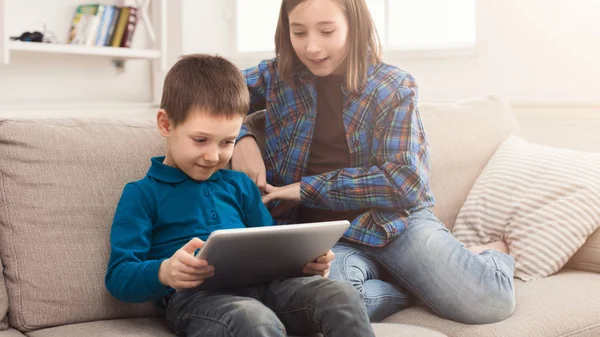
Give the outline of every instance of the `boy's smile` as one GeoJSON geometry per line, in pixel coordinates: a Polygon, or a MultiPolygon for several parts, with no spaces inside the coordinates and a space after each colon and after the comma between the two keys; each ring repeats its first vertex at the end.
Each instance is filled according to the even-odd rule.
{"type": "Polygon", "coordinates": [[[203,181],[209,179],[213,173],[223,168],[229,161],[233,153],[235,140],[239,133],[243,122],[243,117],[226,118],[214,117],[211,113],[196,109],[189,114],[185,121],[174,127],[164,110],[160,110],[157,117],[158,126],[161,133],[167,140],[167,153],[163,164],[181,169],[185,173],[194,180],[203,181]]]}

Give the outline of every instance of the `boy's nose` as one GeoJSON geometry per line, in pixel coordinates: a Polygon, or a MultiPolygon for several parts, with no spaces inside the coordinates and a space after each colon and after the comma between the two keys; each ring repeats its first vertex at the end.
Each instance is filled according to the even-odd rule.
{"type": "Polygon", "coordinates": [[[219,153],[218,149],[212,148],[214,149],[210,149],[205,152],[203,158],[207,163],[214,163],[218,162],[219,158],[219,153]]]}

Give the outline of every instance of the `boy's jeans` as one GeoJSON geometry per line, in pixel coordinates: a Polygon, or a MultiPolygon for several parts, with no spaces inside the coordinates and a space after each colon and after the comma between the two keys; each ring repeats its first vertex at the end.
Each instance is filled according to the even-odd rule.
{"type": "Polygon", "coordinates": [[[420,299],[433,311],[441,317],[468,324],[479,324],[496,322],[507,318],[513,313],[515,306],[513,275],[515,266],[513,257],[494,250],[487,250],[479,254],[472,253],[456,240],[430,210],[424,209],[410,214],[408,227],[395,239],[384,247],[379,248],[346,243],[337,243],[333,249],[336,256],[331,269],[331,278],[344,280],[354,285],[363,298],[371,321],[378,321],[412,304],[416,298],[420,299]]]}
{"type": "Polygon", "coordinates": [[[374,336],[365,308],[360,296],[350,284],[323,278],[319,276],[313,276],[277,281],[263,286],[239,288],[221,292],[176,292],[168,299],[166,314],[168,324],[178,336],[228,336],[267,336],[308,335],[322,332],[326,337],[339,336],[374,336]]]}

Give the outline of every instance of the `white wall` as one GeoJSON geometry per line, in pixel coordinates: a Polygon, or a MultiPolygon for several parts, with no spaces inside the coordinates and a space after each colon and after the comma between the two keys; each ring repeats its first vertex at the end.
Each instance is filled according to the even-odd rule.
{"type": "MultiPolygon", "coordinates": [[[[385,60],[411,72],[419,82],[422,99],[430,101],[451,101],[475,95],[498,93],[518,102],[557,103],[573,102],[600,103],[600,86],[596,83],[600,76],[600,22],[597,18],[600,11],[600,0],[580,0],[568,2],[561,0],[506,0],[500,1],[478,0],[477,32],[478,44],[474,54],[470,56],[447,57],[418,53],[419,59],[388,50],[383,52],[385,60]]],[[[183,51],[188,52],[216,52],[232,57],[241,68],[254,65],[261,59],[254,57],[239,59],[228,48],[230,29],[225,18],[234,13],[228,13],[226,1],[196,0],[183,0],[183,24],[187,31],[183,38],[183,51]]],[[[410,34],[410,27],[406,27],[406,34],[410,34]]]]}
{"type": "MultiPolygon", "coordinates": [[[[600,53],[600,21],[596,19],[600,11],[600,0],[561,1],[557,0],[478,0],[478,46],[471,56],[445,57],[441,55],[421,55],[417,58],[388,51],[384,52],[385,60],[411,72],[418,79],[422,101],[452,101],[477,95],[502,94],[511,100],[527,134],[536,139],[559,143],[561,139],[568,139],[572,146],[584,146],[592,140],[586,135],[597,132],[600,125],[600,53]]],[[[48,102],[62,104],[66,102],[114,102],[124,111],[128,111],[139,102],[148,102],[152,95],[150,66],[147,61],[128,61],[126,73],[117,74],[105,58],[29,55],[16,55],[9,66],[0,66],[0,113],[17,109],[28,110],[32,103],[48,102]]],[[[198,52],[217,53],[230,57],[241,67],[253,66],[261,60],[257,57],[240,58],[230,50],[232,26],[228,20],[235,14],[226,0],[168,0],[169,65],[173,64],[180,54],[198,52]]],[[[8,26],[11,34],[17,34],[25,30],[41,29],[39,22],[46,22],[59,37],[64,39],[76,4],[86,0],[54,0],[51,4],[44,0],[4,0],[10,13],[8,26]]],[[[134,43],[142,46],[144,34],[137,32],[134,43]]],[[[410,35],[410,26],[405,32],[410,35]]]]}
{"type": "MultiPolygon", "coordinates": [[[[600,151],[600,106],[600,22],[597,18],[600,11],[600,0],[580,0],[568,2],[561,0],[478,0],[477,5],[477,48],[468,56],[449,53],[414,53],[406,54],[384,51],[385,61],[396,65],[412,73],[418,81],[422,101],[453,101],[479,95],[501,94],[513,102],[513,108],[521,124],[523,134],[532,141],[572,148],[600,151]]],[[[259,57],[240,58],[230,49],[230,27],[225,19],[234,14],[223,1],[201,1],[183,0],[182,22],[186,28],[182,39],[184,52],[211,52],[220,53],[230,57],[242,68],[253,66],[260,61],[259,57]]],[[[406,27],[406,33],[410,35],[410,27],[406,27]]]]}
{"type": "Polygon", "coordinates": [[[491,92],[502,94],[514,101],[554,103],[577,102],[600,103],[600,87],[597,82],[600,77],[600,28],[598,17],[600,10],[600,1],[591,0],[564,1],[560,0],[505,0],[501,1],[478,1],[477,34],[478,44],[475,56],[464,59],[391,60],[414,73],[419,82],[424,99],[439,100],[450,100],[475,94],[485,94],[491,92]]]}
{"type": "MultiPolygon", "coordinates": [[[[11,52],[11,62],[7,65],[0,64],[0,112],[8,113],[14,111],[31,111],[51,109],[59,109],[66,105],[88,107],[96,105],[121,106],[129,107],[150,102],[152,98],[152,84],[151,61],[134,60],[125,62],[125,71],[119,72],[108,58],[102,57],[20,52],[11,52]]],[[[42,23],[46,23],[48,29],[54,33],[60,42],[65,42],[74,12],[78,4],[90,3],[90,0],[0,0],[4,2],[7,20],[4,25],[11,36],[17,36],[26,31],[43,30],[42,23]]],[[[147,36],[143,25],[138,25],[133,41],[133,47],[147,47],[147,36]]],[[[104,0],[100,3],[122,5],[124,1],[112,0],[104,0]]],[[[174,13],[178,12],[176,5],[179,1],[170,0],[168,4],[174,6],[174,13]]]]}

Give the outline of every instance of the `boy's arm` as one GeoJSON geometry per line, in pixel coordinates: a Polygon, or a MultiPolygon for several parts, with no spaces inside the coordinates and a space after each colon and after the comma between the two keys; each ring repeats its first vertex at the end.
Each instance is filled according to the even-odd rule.
{"type": "Polygon", "coordinates": [[[246,227],[251,227],[270,226],[275,225],[275,221],[262,201],[262,197],[258,188],[253,181],[244,174],[240,174],[242,181],[239,187],[243,189],[245,197],[243,201],[244,215],[245,216],[244,223],[246,227]]]}
{"type": "Polygon", "coordinates": [[[169,288],[161,284],[158,278],[158,271],[163,260],[147,260],[151,245],[152,237],[152,231],[151,210],[139,187],[133,183],[129,183],[125,187],[116,210],[111,232],[111,253],[105,280],[105,284],[109,292],[117,299],[128,302],[141,302],[159,299],[169,288]]]}

